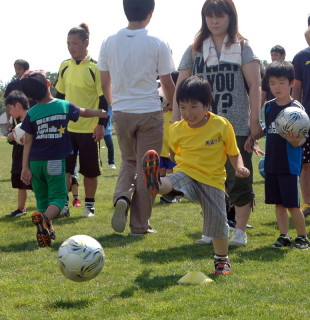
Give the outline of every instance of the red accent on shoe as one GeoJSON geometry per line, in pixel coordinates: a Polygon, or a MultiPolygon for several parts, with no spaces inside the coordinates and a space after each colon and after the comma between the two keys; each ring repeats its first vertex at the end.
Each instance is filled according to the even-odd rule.
{"type": "Polygon", "coordinates": [[[73,206],[76,207],[81,207],[81,203],[79,199],[75,199],[74,201],[73,199],[73,206]]]}

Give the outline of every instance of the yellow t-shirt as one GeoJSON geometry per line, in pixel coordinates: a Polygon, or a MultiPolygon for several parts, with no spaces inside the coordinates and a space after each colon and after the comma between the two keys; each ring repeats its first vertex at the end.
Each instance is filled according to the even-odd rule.
{"type": "Polygon", "coordinates": [[[169,146],[175,154],[175,160],[178,166],[174,167],[174,172],[183,172],[195,180],[219,189],[225,191],[225,186],[226,174],[225,165],[228,155],[234,156],[240,153],[237,144],[233,128],[229,121],[222,117],[209,112],[210,117],[207,123],[203,127],[192,129],[184,119],[171,125],[169,133],[169,146]]]}
{"type": "MultiPolygon", "coordinates": [[[[88,55],[77,65],[73,58],[62,62],[59,70],[57,82],[55,87],[61,94],[65,94],[65,99],[73,103],[81,108],[94,109],[94,110],[98,109],[99,103],[99,97],[103,95],[101,87],[100,71],[96,67],[97,62],[95,61],[88,55]]],[[[77,122],[70,121],[68,127],[68,131],[80,133],[92,133],[98,122],[98,117],[90,118],[83,118],[81,116],[77,122]]]]}
{"type": "Polygon", "coordinates": [[[172,123],[172,111],[166,111],[168,112],[162,114],[164,114],[164,132],[163,145],[161,155],[161,157],[165,157],[168,158],[169,154],[169,128],[172,123]]]}

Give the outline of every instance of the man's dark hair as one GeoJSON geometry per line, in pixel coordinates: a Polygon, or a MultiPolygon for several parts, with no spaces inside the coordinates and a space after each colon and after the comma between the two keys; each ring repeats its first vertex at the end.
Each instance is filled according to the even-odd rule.
{"type": "Polygon", "coordinates": [[[123,5],[125,14],[129,22],[130,21],[141,21],[145,20],[150,12],[154,10],[155,4],[155,0],[123,0],[123,5]]]}
{"type": "Polygon", "coordinates": [[[202,77],[198,76],[193,76],[183,80],[179,85],[177,89],[176,96],[177,103],[184,102],[200,102],[204,105],[209,106],[212,101],[212,90],[209,82],[202,77]]]}
{"type": "Polygon", "coordinates": [[[281,54],[282,55],[286,54],[285,50],[282,46],[278,45],[277,45],[273,47],[272,46],[270,53],[275,52],[277,52],[281,54]]]}
{"type": "Polygon", "coordinates": [[[78,27],[74,27],[69,31],[68,35],[73,34],[78,34],[80,39],[84,42],[85,40],[89,39],[89,34],[90,34],[88,26],[86,23],[81,23],[78,27]]]}
{"type": "Polygon", "coordinates": [[[14,67],[17,65],[21,66],[22,68],[23,66],[24,71],[29,70],[30,67],[28,62],[22,59],[19,59],[14,62],[14,67]]]}
{"type": "Polygon", "coordinates": [[[288,79],[290,84],[295,78],[295,74],[294,67],[291,62],[283,61],[275,61],[270,64],[267,69],[265,77],[268,82],[270,78],[270,77],[274,77],[278,78],[283,77],[288,79]]]}
{"type": "Polygon", "coordinates": [[[6,99],[6,106],[10,105],[14,105],[15,106],[17,102],[21,104],[24,110],[28,110],[29,108],[29,102],[25,94],[19,90],[13,90],[8,96],[6,99]]]}
{"type": "Polygon", "coordinates": [[[310,25],[310,13],[308,16],[308,28],[310,25]]]}

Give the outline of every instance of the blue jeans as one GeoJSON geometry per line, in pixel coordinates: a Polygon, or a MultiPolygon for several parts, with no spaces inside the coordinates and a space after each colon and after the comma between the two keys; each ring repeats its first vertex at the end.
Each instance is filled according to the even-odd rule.
{"type": "Polygon", "coordinates": [[[114,147],[112,137],[112,135],[107,135],[105,136],[104,137],[105,143],[107,147],[108,151],[108,163],[109,165],[114,164],[114,147]]]}

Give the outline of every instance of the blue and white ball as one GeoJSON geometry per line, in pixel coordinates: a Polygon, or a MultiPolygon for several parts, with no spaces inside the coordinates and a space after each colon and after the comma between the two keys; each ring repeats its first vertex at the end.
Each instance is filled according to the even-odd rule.
{"type": "Polygon", "coordinates": [[[102,247],[98,241],[86,235],[75,235],[63,242],[58,251],[57,259],[59,267],[64,276],[71,280],[78,282],[83,282],[88,281],[96,277],[101,271],[104,265],[105,257],[102,247]]]}
{"type": "Polygon", "coordinates": [[[309,133],[310,123],[309,118],[307,114],[303,109],[296,107],[287,107],[280,112],[277,117],[275,121],[276,128],[281,137],[282,137],[290,131],[295,132],[297,137],[300,134],[305,137],[309,133]]]}
{"type": "Polygon", "coordinates": [[[264,169],[265,161],[265,156],[263,156],[259,162],[258,168],[259,170],[260,175],[265,179],[265,173],[264,169]]]}

